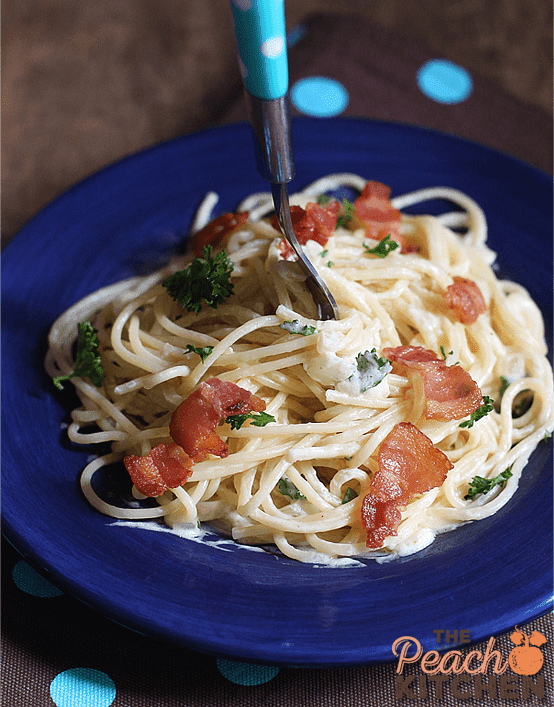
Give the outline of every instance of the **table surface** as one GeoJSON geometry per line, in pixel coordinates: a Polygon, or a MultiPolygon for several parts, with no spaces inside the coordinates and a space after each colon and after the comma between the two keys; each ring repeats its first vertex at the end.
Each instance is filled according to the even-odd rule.
{"type": "MultiPolygon", "coordinates": [[[[552,704],[553,667],[551,647],[554,637],[551,613],[521,628],[529,636],[534,630],[546,637],[543,668],[533,676],[506,675],[452,676],[425,675],[415,668],[396,675],[394,663],[359,668],[299,669],[241,663],[202,655],[144,637],[108,620],[74,598],[63,593],[36,573],[7,541],[3,540],[3,600],[4,669],[2,679],[6,705],[73,707],[169,707],[175,705],[337,705],[456,704],[463,699],[466,705],[552,704]]],[[[552,138],[551,117],[539,108],[506,93],[499,85],[435,54],[422,42],[413,42],[394,34],[387,34],[363,18],[318,16],[292,29],[289,35],[289,60],[294,115],[345,115],[388,119],[440,129],[493,147],[551,172],[552,138]]],[[[247,119],[242,96],[237,95],[222,108],[218,120],[222,123],[247,119]]],[[[513,646],[509,634],[497,637],[494,648],[507,658],[513,646]]],[[[461,654],[485,647],[468,646],[461,654]]]]}

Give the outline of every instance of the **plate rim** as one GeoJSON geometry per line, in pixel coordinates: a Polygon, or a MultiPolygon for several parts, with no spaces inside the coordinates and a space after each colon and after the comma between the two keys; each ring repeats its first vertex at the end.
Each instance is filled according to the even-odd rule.
{"type": "MultiPolygon", "coordinates": [[[[17,238],[19,234],[33,229],[35,222],[74,192],[88,188],[88,184],[101,180],[106,173],[112,173],[123,165],[129,166],[138,161],[146,154],[169,149],[175,144],[197,139],[204,139],[210,134],[236,133],[238,127],[241,133],[248,124],[242,122],[213,127],[153,145],[115,161],[75,184],[61,194],[26,223],[18,233],[5,245],[5,252],[10,253],[15,246],[10,246],[17,238]]],[[[536,175],[551,182],[550,175],[510,155],[505,154],[495,149],[450,133],[403,123],[352,117],[338,117],[329,119],[328,123],[357,123],[366,127],[374,124],[431,135],[437,135],[484,150],[494,156],[509,160],[523,168],[530,170],[536,175]]],[[[52,568],[40,568],[41,562],[36,550],[29,546],[27,542],[19,543],[20,538],[13,525],[10,525],[8,512],[7,523],[4,515],[2,522],[5,535],[11,544],[42,573],[51,576],[58,575],[52,568]],[[23,545],[23,549],[17,545],[23,545]]],[[[389,662],[393,659],[392,654],[389,661],[382,659],[373,660],[365,658],[358,661],[327,661],[322,664],[316,663],[316,667],[325,667],[355,665],[364,665],[383,662],[389,662]]],[[[113,620],[117,621],[117,617],[112,617],[102,609],[87,602],[63,576],[56,576],[56,582],[57,586],[67,585],[69,593],[113,620]]],[[[319,119],[295,117],[292,125],[319,123],[319,119]]],[[[230,655],[227,653],[222,653],[220,649],[206,650],[196,645],[193,639],[190,648],[218,655],[230,655]]],[[[535,617],[525,619],[528,621],[543,615],[551,610],[552,596],[549,597],[550,605],[545,605],[535,617]]],[[[287,664],[287,660],[282,660],[275,656],[259,661],[266,663],[287,664]]],[[[494,635],[505,632],[505,628],[494,635]]],[[[255,658],[250,655],[241,657],[255,658]]],[[[300,659],[299,655],[295,660],[300,659]]]]}

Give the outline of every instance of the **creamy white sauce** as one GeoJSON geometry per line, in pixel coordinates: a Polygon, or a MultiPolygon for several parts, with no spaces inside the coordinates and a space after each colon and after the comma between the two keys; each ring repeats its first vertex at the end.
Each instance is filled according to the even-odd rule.
{"type": "MultiPolygon", "coordinates": [[[[261,552],[267,554],[265,549],[259,546],[236,543],[234,540],[225,538],[216,538],[195,524],[187,523],[178,523],[171,527],[150,521],[132,521],[118,520],[110,525],[130,527],[137,529],[169,533],[185,539],[207,545],[228,552],[233,548],[251,552],[261,552]]],[[[361,562],[349,557],[331,557],[316,551],[306,551],[305,561],[317,567],[361,567],[366,566],[361,562]]]]}
{"type": "Polygon", "coordinates": [[[365,565],[358,560],[348,557],[332,557],[316,551],[314,550],[310,551],[303,551],[303,561],[312,564],[317,567],[364,567],[365,565]]]}
{"type": "Polygon", "coordinates": [[[303,324],[297,319],[290,321],[285,321],[279,326],[283,329],[290,333],[304,335],[302,336],[312,335],[316,333],[315,328],[308,325],[303,324]]]}
{"type": "Polygon", "coordinates": [[[346,379],[353,374],[356,368],[355,364],[340,357],[333,353],[323,353],[318,356],[313,358],[308,362],[303,364],[306,373],[314,380],[325,386],[335,385],[339,381],[346,379]]]}
{"type": "Polygon", "coordinates": [[[356,369],[348,380],[352,385],[353,390],[351,394],[359,394],[378,385],[392,369],[392,365],[388,360],[380,364],[374,352],[367,351],[358,355],[356,369]],[[354,390],[359,391],[355,393],[354,390]]]}

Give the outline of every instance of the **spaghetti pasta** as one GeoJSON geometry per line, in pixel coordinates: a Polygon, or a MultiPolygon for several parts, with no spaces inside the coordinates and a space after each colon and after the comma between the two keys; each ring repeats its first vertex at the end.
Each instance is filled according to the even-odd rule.
{"type": "MultiPolygon", "coordinates": [[[[88,501],[102,513],[127,520],[161,519],[170,526],[215,523],[239,543],[272,544],[288,557],[307,562],[336,557],[373,557],[381,560],[411,554],[431,543],[437,533],[492,515],[505,505],[515,492],[531,452],[554,428],[553,385],[540,311],[522,286],[497,278],[492,266],[496,255],[488,248],[486,218],[478,205],[466,195],[447,187],[417,191],[390,200],[395,210],[430,199],[447,200],[459,208],[438,217],[402,215],[399,239],[410,246],[376,254],[380,239],[370,239],[362,226],[340,225],[325,245],[309,239],[304,248],[337,301],[342,317],[336,321],[320,321],[295,261],[282,256],[281,235],[268,217],[273,209],[270,194],[253,194],[237,207],[250,217],[225,236],[223,246],[232,265],[233,294],[215,308],[204,305],[198,313],[185,311],[169,294],[163,282],[191,259],[179,259],[152,276],[131,279],[102,289],[76,304],[53,323],[45,367],[52,377],[67,374],[73,369],[76,322],[89,318],[96,330],[105,378],[98,388],[82,377],[72,379],[83,406],[73,412],[67,435],[78,444],[110,442],[111,452],[90,462],[82,474],[81,484],[88,501]],[[91,477],[100,468],[131,455],[148,455],[154,446],[172,441],[169,427],[174,410],[205,380],[228,381],[263,399],[273,421],[263,426],[222,424],[216,431],[228,444],[229,456],[196,461],[186,482],[159,495],[156,508],[128,509],[107,504],[92,490],[91,477]],[[415,495],[402,507],[399,525],[378,548],[368,546],[361,508],[379,469],[378,452],[384,440],[399,423],[412,423],[445,455],[451,468],[442,484],[415,495]],[[447,367],[461,366],[495,407],[477,421],[461,426],[462,418],[432,419],[425,415],[425,395],[419,378],[381,358],[384,348],[420,347],[442,357],[447,367]],[[456,278],[477,283],[487,309],[471,325],[459,322],[443,296],[456,278]],[[467,498],[472,478],[494,479],[509,468],[511,475],[475,498],[467,498]],[[361,380],[367,362],[384,368],[366,387],[361,380]],[[524,395],[531,402],[515,416],[514,407],[524,395]]],[[[340,174],[322,178],[291,198],[291,204],[304,208],[322,195],[345,186],[361,192],[367,181],[358,175],[340,174]]],[[[218,197],[210,192],[197,215],[192,232],[200,231],[210,220],[218,197]]]]}

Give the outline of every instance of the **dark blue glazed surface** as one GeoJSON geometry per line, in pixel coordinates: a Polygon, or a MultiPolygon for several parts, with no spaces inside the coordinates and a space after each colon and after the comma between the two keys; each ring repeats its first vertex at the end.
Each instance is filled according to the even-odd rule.
{"type": "MultiPolygon", "coordinates": [[[[392,660],[391,643],[401,635],[415,636],[427,651],[436,647],[434,629],[470,630],[472,642],[506,631],[552,609],[552,442],[541,443],[531,459],[522,484],[508,506],[493,517],[439,537],[431,547],[400,562],[349,568],[319,568],[258,552],[203,545],[164,533],[113,526],[113,521],[90,508],[79,491],[78,476],[92,450],[69,444],[61,425],[73,403],[73,393],[56,391],[42,368],[50,322],[74,302],[99,287],[156,268],[181,246],[197,205],[210,189],[221,194],[216,213],[232,210],[245,195],[268,188],[255,171],[250,127],[240,124],[210,130],[157,146],[117,163],[72,188],[31,220],[4,250],[2,260],[2,498],[4,534],[52,582],[118,622],[143,633],[217,655],[267,663],[321,666],[366,664],[392,660]]],[[[465,191],[482,205],[490,226],[489,245],[498,252],[502,274],[526,285],[546,316],[549,335],[552,330],[552,178],[510,157],[448,135],[403,125],[341,118],[327,120],[295,119],[293,131],[297,172],[292,191],[330,172],[351,171],[391,185],[393,196],[425,186],[449,186],[465,191]]]]}

